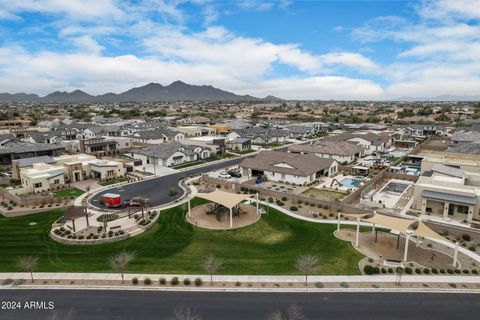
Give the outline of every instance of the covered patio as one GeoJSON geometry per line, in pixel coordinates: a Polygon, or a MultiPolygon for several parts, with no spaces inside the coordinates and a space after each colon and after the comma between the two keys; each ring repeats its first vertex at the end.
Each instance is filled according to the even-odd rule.
{"type": "MultiPolygon", "coordinates": [[[[378,214],[375,212],[372,214],[347,214],[338,212],[337,232],[340,232],[341,216],[352,218],[356,221],[356,227],[354,243],[355,247],[359,248],[361,244],[370,246],[370,249],[382,250],[390,257],[395,257],[404,262],[408,261],[409,247],[409,243],[412,238],[416,243],[413,254],[414,261],[433,262],[434,258],[445,263],[445,259],[452,259],[444,251],[437,254],[430,252],[425,252],[425,248],[420,247],[420,242],[423,238],[435,241],[441,244],[451,242],[428,227],[425,223],[420,220],[408,219],[378,214]],[[360,241],[360,222],[371,224],[372,230],[371,234],[367,234],[360,241]],[[378,237],[378,226],[390,229],[394,231],[387,234],[383,233],[381,245],[377,245],[378,237]],[[387,241],[390,244],[396,240],[395,248],[391,245],[387,245],[387,241]],[[399,253],[399,249],[403,249],[403,257],[399,253]],[[405,239],[401,244],[400,241],[401,236],[405,239]]],[[[458,266],[458,243],[455,243],[453,255],[453,267],[458,266]]],[[[378,257],[382,259],[385,255],[381,254],[378,257]]]]}
{"type": "Polygon", "coordinates": [[[192,209],[191,204],[191,197],[188,201],[188,211],[187,218],[193,224],[212,229],[234,228],[233,218],[238,216],[237,222],[235,227],[239,227],[248,225],[256,221],[259,217],[259,207],[258,194],[255,195],[255,207],[249,204],[241,203],[247,200],[251,200],[254,195],[230,193],[218,189],[209,193],[198,193],[194,196],[212,202],[198,206],[192,209]],[[221,220],[224,215],[228,216],[228,225],[224,225],[221,220]]]}

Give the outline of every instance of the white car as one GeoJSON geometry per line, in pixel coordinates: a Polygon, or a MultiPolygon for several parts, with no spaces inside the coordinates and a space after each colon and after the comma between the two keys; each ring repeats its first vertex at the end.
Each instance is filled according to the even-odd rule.
{"type": "Polygon", "coordinates": [[[231,177],[231,175],[225,172],[221,172],[219,175],[219,178],[228,179],[232,178],[231,177]]]}

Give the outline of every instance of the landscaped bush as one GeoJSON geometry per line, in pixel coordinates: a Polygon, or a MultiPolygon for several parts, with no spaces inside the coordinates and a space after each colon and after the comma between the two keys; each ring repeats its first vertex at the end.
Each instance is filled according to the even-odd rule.
{"type": "Polygon", "coordinates": [[[175,286],[179,284],[179,280],[178,277],[173,277],[170,282],[171,285],[174,286],[175,286]]]}
{"type": "Polygon", "coordinates": [[[476,252],[476,246],[474,245],[470,245],[472,246],[469,246],[468,250],[469,248],[469,250],[474,252],[475,250],[476,252]]]}
{"type": "Polygon", "coordinates": [[[406,266],[404,270],[406,274],[412,274],[412,269],[413,268],[407,267],[406,266]]]}
{"type": "Polygon", "coordinates": [[[365,265],[364,268],[364,273],[367,275],[372,275],[376,272],[374,272],[374,267],[370,265],[365,265]]]}
{"type": "Polygon", "coordinates": [[[320,288],[324,288],[324,284],[321,282],[316,282],[315,285],[315,287],[320,288]]]}
{"type": "Polygon", "coordinates": [[[430,274],[430,269],[426,268],[424,270],[423,268],[423,273],[426,274],[430,274]]]}
{"type": "Polygon", "coordinates": [[[368,260],[369,263],[373,263],[374,259],[373,261],[373,258],[369,257],[368,260]]]}
{"type": "Polygon", "coordinates": [[[462,272],[465,274],[469,274],[471,272],[467,269],[464,269],[462,272]]]}
{"type": "Polygon", "coordinates": [[[202,286],[203,282],[201,278],[196,278],[194,281],[195,285],[198,286],[202,286]]]}
{"type": "Polygon", "coordinates": [[[298,207],[296,206],[291,206],[290,209],[292,211],[298,211],[298,207]]]}
{"type": "Polygon", "coordinates": [[[381,273],[383,274],[387,273],[387,270],[385,268],[381,268],[381,273]]]}
{"type": "Polygon", "coordinates": [[[456,274],[460,274],[461,272],[461,270],[457,269],[455,269],[454,272],[456,274]]]}
{"type": "Polygon", "coordinates": [[[470,272],[472,272],[472,274],[478,274],[478,271],[474,269],[470,272]]]}
{"type": "Polygon", "coordinates": [[[138,283],[139,282],[137,277],[133,277],[135,278],[132,278],[132,284],[137,285],[138,283]]]}
{"type": "Polygon", "coordinates": [[[340,285],[340,287],[344,288],[348,288],[351,286],[349,284],[345,282],[341,282],[340,285]]]}
{"type": "Polygon", "coordinates": [[[269,197],[268,200],[269,203],[273,203],[273,198],[271,197],[269,197]]]}
{"type": "Polygon", "coordinates": [[[144,279],[144,284],[147,285],[151,285],[152,283],[151,279],[147,277],[145,278],[144,279]]]}
{"type": "Polygon", "coordinates": [[[438,274],[439,272],[436,268],[432,268],[432,270],[431,270],[433,274],[438,274]]]}
{"type": "Polygon", "coordinates": [[[462,234],[462,239],[465,241],[471,241],[471,237],[470,234],[462,234]]]}
{"type": "Polygon", "coordinates": [[[455,272],[451,269],[447,269],[447,273],[449,274],[453,274],[455,272]]]}
{"type": "Polygon", "coordinates": [[[235,286],[239,287],[240,285],[241,287],[241,282],[237,281],[235,284],[235,286]]]}
{"type": "Polygon", "coordinates": [[[393,268],[388,268],[388,273],[391,274],[393,273],[393,268]]]}
{"type": "Polygon", "coordinates": [[[167,282],[165,278],[161,277],[160,279],[159,277],[159,284],[162,285],[166,285],[166,281],[167,282]]]}
{"type": "Polygon", "coordinates": [[[442,274],[445,274],[446,273],[445,269],[441,269],[438,271],[442,274]]]}
{"type": "Polygon", "coordinates": [[[422,273],[422,270],[420,268],[416,268],[415,271],[415,273],[420,274],[422,273]]]}
{"type": "Polygon", "coordinates": [[[191,282],[189,278],[186,278],[183,280],[183,284],[187,286],[188,286],[192,283],[191,282]]]}

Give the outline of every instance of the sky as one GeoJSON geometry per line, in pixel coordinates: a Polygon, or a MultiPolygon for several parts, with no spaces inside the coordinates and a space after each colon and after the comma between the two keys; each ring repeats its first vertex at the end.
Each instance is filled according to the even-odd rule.
{"type": "Polygon", "coordinates": [[[480,95],[480,0],[357,1],[225,0],[0,0],[0,92],[24,92],[44,95],[54,91],[71,91],[79,89],[91,94],[118,93],[153,81],[166,85],[177,80],[199,85],[210,85],[239,94],[249,94],[259,97],[273,95],[288,99],[319,99],[380,100],[404,97],[434,97],[444,95],[480,95]]]}

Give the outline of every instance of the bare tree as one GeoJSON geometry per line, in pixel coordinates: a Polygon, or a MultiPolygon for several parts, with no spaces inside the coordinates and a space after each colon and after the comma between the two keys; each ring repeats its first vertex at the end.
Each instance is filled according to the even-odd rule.
{"type": "Polygon", "coordinates": [[[172,320],[202,320],[202,318],[200,314],[189,308],[185,308],[181,307],[180,308],[174,309],[172,315],[169,319],[172,320]]]}
{"type": "Polygon", "coordinates": [[[319,262],[319,258],[316,256],[312,254],[308,253],[304,253],[304,254],[299,255],[296,261],[295,266],[296,269],[301,272],[305,275],[305,285],[309,284],[308,283],[308,275],[312,273],[317,267],[319,262]]]}
{"type": "Polygon", "coordinates": [[[221,268],[223,264],[221,260],[216,258],[212,253],[211,255],[209,255],[202,261],[201,265],[204,271],[210,275],[210,282],[212,286],[213,284],[213,275],[221,268]]]}
{"type": "Polygon", "coordinates": [[[129,264],[135,257],[135,253],[124,250],[123,250],[109,259],[109,264],[113,271],[117,272],[121,274],[122,281],[122,285],[124,282],[124,274],[129,264]]]}
{"type": "Polygon", "coordinates": [[[17,263],[18,267],[23,271],[25,272],[29,272],[31,276],[31,281],[34,282],[33,273],[37,266],[38,262],[38,257],[31,255],[33,256],[22,256],[18,258],[17,263]]]}
{"type": "Polygon", "coordinates": [[[280,311],[276,311],[271,314],[267,319],[270,320],[304,320],[306,319],[303,315],[300,308],[295,305],[291,305],[286,308],[285,312],[280,311]]]}

